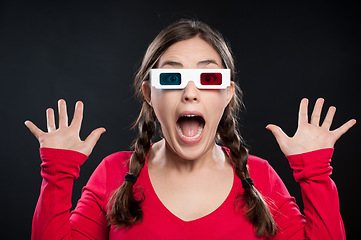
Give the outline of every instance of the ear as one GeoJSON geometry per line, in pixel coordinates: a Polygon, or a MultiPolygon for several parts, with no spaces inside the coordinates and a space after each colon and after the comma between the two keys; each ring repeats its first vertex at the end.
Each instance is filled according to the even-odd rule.
{"type": "Polygon", "coordinates": [[[142,84],[142,89],[143,95],[145,99],[148,103],[150,106],[151,104],[151,86],[150,86],[148,81],[144,81],[142,84]]]}
{"type": "Polygon", "coordinates": [[[233,97],[235,93],[235,86],[233,80],[232,82],[231,80],[230,85],[231,86],[227,87],[227,104],[226,104],[227,106],[233,97]]]}

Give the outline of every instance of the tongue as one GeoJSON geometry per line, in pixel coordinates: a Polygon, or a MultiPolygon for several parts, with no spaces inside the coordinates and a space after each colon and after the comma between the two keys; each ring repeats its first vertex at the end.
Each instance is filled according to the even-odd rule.
{"type": "Polygon", "coordinates": [[[186,137],[191,137],[195,136],[198,132],[199,125],[200,125],[199,121],[195,118],[180,118],[178,122],[180,128],[181,128],[183,135],[188,136],[186,137]]]}

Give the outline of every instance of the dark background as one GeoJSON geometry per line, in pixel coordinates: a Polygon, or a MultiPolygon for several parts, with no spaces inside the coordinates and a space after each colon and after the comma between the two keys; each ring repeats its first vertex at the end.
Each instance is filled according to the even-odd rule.
{"type": "MultiPolygon", "coordinates": [[[[38,196],[41,182],[38,143],[22,123],[29,118],[42,129],[46,130],[45,111],[48,107],[56,108],[58,98],[67,99],[69,112],[72,116],[75,101],[82,100],[85,104],[85,117],[81,134],[84,139],[94,128],[102,126],[107,129],[89,158],[81,168],[81,175],[74,185],[73,204],[75,205],[82,187],[102,158],[114,152],[129,149],[136,134],[128,129],[137,116],[140,106],[133,95],[132,80],[147,46],[160,30],[168,24],[180,18],[196,18],[209,24],[220,31],[231,44],[235,55],[239,83],[245,94],[244,99],[247,109],[242,116],[242,132],[250,148],[251,153],[267,159],[279,174],[302,209],[302,201],[298,184],[294,181],[291,170],[271,133],[264,128],[269,123],[276,123],[292,136],[297,126],[298,105],[302,97],[308,97],[312,105],[318,97],[325,97],[327,106],[334,105],[338,108],[333,127],[337,127],[351,118],[360,119],[360,27],[360,10],[354,1],[245,1],[222,1],[212,4],[208,1],[142,1],[71,1],[0,1],[0,29],[1,129],[1,176],[2,239],[30,239],[32,217],[38,196]]],[[[340,197],[341,212],[349,239],[355,239],[359,225],[359,146],[360,122],[337,142],[332,163],[334,169],[332,177],[337,184],[340,197]]]]}

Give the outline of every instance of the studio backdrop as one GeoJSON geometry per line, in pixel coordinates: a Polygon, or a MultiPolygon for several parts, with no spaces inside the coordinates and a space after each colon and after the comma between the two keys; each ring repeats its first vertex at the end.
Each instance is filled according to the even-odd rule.
{"type": "MultiPolygon", "coordinates": [[[[291,137],[297,128],[298,107],[301,98],[308,97],[312,106],[318,97],[324,97],[326,108],[334,104],[337,108],[333,129],[352,118],[360,119],[360,10],[352,1],[263,1],[222,1],[215,3],[211,1],[94,1],[17,1],[3,0],[0,4],[0,32],[1,126],[1,171],[2,239],[30,239],[32,218],[41,186],[39,143],[23,124],[28,118],[45,131],[46,127],[45,110],[50,107],[56,108],[58,98],[67,100],[69,113],[71,118],[76,100],[82,100],[85,105],[84,119],[81,134],[83,139],[96,127],[105,127],[108,131],[102,136],[91,155],[81,168],[80,177],[74,184],[73,208],[81,195],[81,190],[96,167],[105,156],[121,150],[129,150],[137,133],[129,128],[137,118],[141,105],[135,97],[132,85],[133,79],[148,45],[161,29],[170,23],[181,18],[199,19],[221,32],[231,45],[236,61],[238,85],[243,89],[246,109],[240,113],[240,130],[252,154],[267,159],[283,180],[302,210],[302,199],[299,186],[294,180],[291,169],[273,136],[265,127],[269,123],[278,124],[291,137]]],[[[337,142],[333,158],[333,179],[338,187],[341,211],[349,239],[357,239],[360,212],[358,196],[360,187],[359,170],[360,122],[337,142]]]]}

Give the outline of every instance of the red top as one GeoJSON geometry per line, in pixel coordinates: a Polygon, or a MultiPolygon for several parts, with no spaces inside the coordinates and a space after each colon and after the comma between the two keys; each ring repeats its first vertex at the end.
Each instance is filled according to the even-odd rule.
{"type": "MultiPolygon", "coordinates": [[[[242,210],[235,210],[235,197],[243,191],[241,182],[235,174],[233,186],[228,196],[221,206],[208,215],[192,221],[184,221],[172,214],[162,203],[155,193],[149,178],[147,164],[142,170],[134,188],[139,186],[144,193],[145,199],[142,205],[144,218],[142,222],[127,229],[116,230],[114,226],[109,228],[106,221],[106,215],[109,197],[122,183],[128,167],[124,162],[130,158],[132,152],[119,152],[106,157],[99,165],[84,188],[82,195],[74,211],[70,213],[73,181],[79,176],[79,167],[88,157],[75,151],[41,148],[40,153],[43,161],[41,174],[43,178],[39,200],[34,215],[32,233],[32,239],[153,239],[229,239],[257,239],[254,233],[252,225],[247,221],[242,210]]],[[[248,162],[250,175],[254,182],[256,188],[261,192],[269,206],[279,230],[277,235],[272,239],[346,239],[342,220],[339,211],[338,193],[335,185],[329,176],[333,170],[330,164],[333,149],[324,149],[316,151],[287,157],[294,172],[295,179],[300,183],[304,202],[304,217],[300,212],[293,198],[289,194],[284,184],[268,162],[255,156],[249,156],[248,162]]]]}

